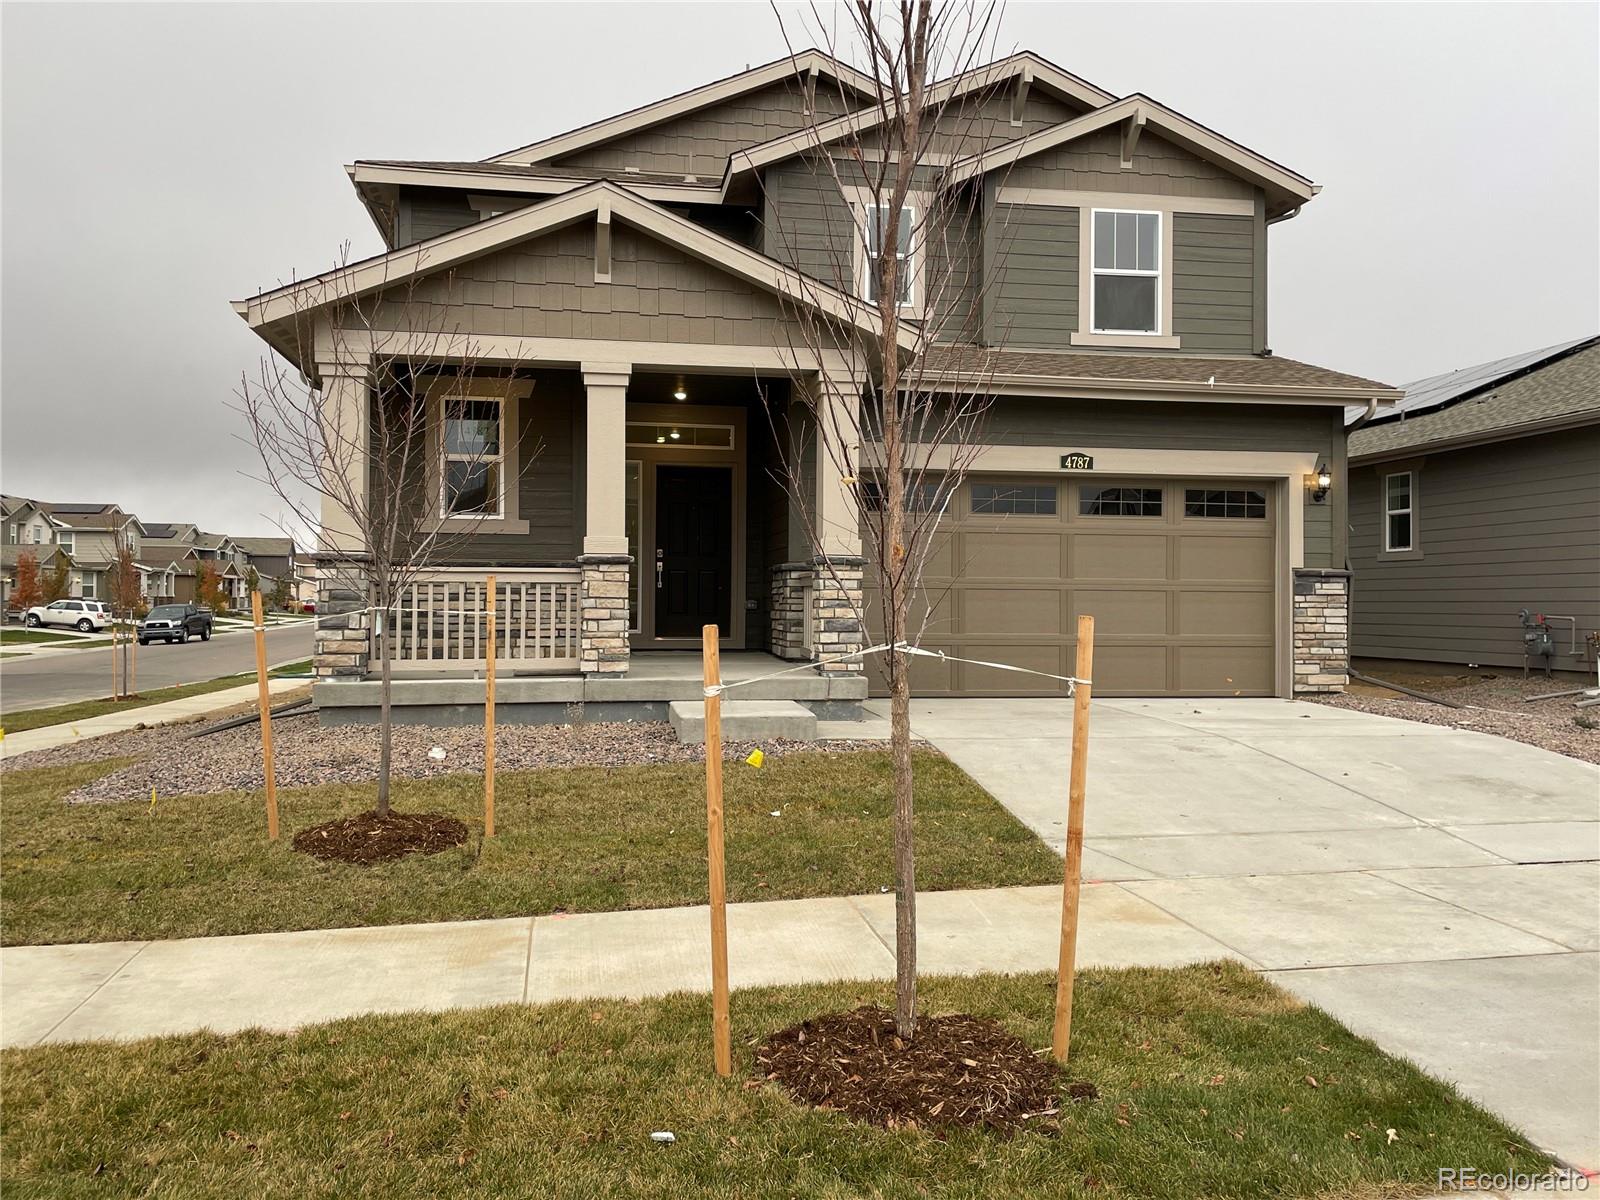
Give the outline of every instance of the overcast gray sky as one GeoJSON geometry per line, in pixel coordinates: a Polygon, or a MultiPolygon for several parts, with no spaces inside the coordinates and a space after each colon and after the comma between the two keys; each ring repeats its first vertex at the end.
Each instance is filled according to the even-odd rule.
{"type": "MultiPolygon", "coordinates": [[[[0,488],[59,501],[116,501],[149,520],[185,520],[232,534],[271,533],[277,511],[266,488],[240,475],[256,465],[229,396],[262,350],[226,302],[329,265],[346,239],[359,256],[382,247],[342,168],[355,158],[477,159],[782,55],[784,45],[768,5],[86,5],[6,3],[0,12],[3,82],[0,488]]],[[[1324,194],[1272,234],[1270,341],[1276,353],[1397,382],[1600,331],[1600,70],[1600,9],[1593,5],[1011,4],[1000,49],[1027,47],[1118,94],[1140,90],[1323,183],[1324,194]]]]}

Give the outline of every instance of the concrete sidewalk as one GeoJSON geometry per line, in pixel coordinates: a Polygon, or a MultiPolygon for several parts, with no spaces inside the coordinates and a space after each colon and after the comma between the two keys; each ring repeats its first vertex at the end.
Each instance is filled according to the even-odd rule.
{"type": "MultiPolygon", "coordinates": [[[[1110,880],[1217,941],[1357,1031],[1455,1084],[1570,1162],[1600,1168],[1600,855],[1600,767],[1488,735],[1283,700],[1110,700],[1093,704],[1086,827],[1085,877],[1110,880]]],[[[912,726],[1059,851],[1064,837],[1066,772],[1072,715],[1069,701],[1041,700],[917,701],[912,726]]]]}
{"type": "MultiPolygon", "coordinates": [[[[102,715],[5,735],[0,741],[0,760],[81,740],[134,729],[140,725],[159,725],[188,719],[254,701],[258,695],[258,684],[244,685],[157,704],[140,706],[102,715]]],[[[269,679],[269,693],[276,695],[309,685],[310,679],[269,679]]]]}
{"type": "MultiPolygon", "coordinates": [[[[699,907],[159,941],[6,948],[0,951],[0,1043],[6,1047],[94,1039],[129,1039],[209,1028],[223,1033],[253,1027],[286,1029],[352,1015],[584,998],[640,997],[709,988],[709,908],[699,907]]],[[[730,981],[735,988],[832,980],[893,978],[893,896],[875,895],[729,905],[730,981]]],[[[925,893],[919,897],[919,966],[929,974],[1044,970],[1056,967],[1061,892],[1058,886],[925,893]]],[[[1115,884],[1086,887],[1081,908],[1080,961],[1084,966],[1174,965],[1229,956],[1229,948],[1115,884]]],[[[1526,951],[1535,942],[1520,940],[1506,944],[1526,951]]]]}

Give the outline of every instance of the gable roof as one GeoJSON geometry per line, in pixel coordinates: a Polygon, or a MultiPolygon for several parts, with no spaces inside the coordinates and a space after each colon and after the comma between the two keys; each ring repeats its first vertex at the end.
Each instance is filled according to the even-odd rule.
{"type": "Polygon", "coordinates": [[[1138,92],[1080,117],[951,163],[945,178],[951,183],[963,182],[1127,120],[1160,133],[1162,137],[1263,187],[1269,194],[1269,211],[1290,211],[1314,197],[1321,188],[1306,177],[1247,148],[1138,92]]]}
{"type": "Polygon", "coordinates": [[[294,540],[289,537],[260,537],[234,536],[231,541],[250,556],[279,557],[292,557],[295,551],[294,540]]]}
{"type": "Polygon", "coordinates": [[[850,90],[871,95],[872,81],[856,69],[819,50],[807,49],[549,138],[491,156],[484,162],[530,164],[572,153],[753,92],[794,77],[814,72],[827,76],[850,90]]]}
{"type": "MultiPolygon", "coordinates": [[[[1018,78],[1086,109],[1094,110],[1116,100],[1116,96],[1066,71],[1031,51],[1022,51],[933,83],[927,90],[926,104],[937,105],[1018,78]]],[[[731,154],[721,187],[725,198],[741,176],[851,135],[876,127],[887,119],[888,114],[874,105],[731,154]]]]}
{"type": "MultiPolygon", "coordinates": [[[[599,181],[570,192],[234,303],[235,311],[287,357],[293,358],[294,348],[272,340],[270,325],[313,309],[384,289],[604,213],[750,283],[803,304],[816,306],[831,318],[871,330],[874,311],[862,300],[649,202],[613,182],[599,181]]],[[[902,323],[901,343],[907,349],[914,348],[920,335],[914,323],[902,323]]]]}
{"type": "Polygon", "coordinates": [[[1393,457],[1400,453],[1488,442],[1600,422],[1600,337],[1592,337],[1426,379],[1412,385],[1399,411],[1387,414],[1350,433],[1348,443],[1351,462],[1393,457]]]}

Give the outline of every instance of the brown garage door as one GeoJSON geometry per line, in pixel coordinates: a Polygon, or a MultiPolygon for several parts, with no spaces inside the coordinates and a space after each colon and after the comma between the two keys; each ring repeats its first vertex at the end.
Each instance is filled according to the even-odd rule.
{"type": "MultiPolygon", "coordinates": [[[[1096,617],[1096,695],[1271,695],[1274,691],[1274,569],[1277,516],[1270,484],[1238,481],[1092,480],[974,476],[950,502],[926,577],[927,614],[921,645],[967,658],[1007,663],[1067,675],[1074,666],[1076,617],[1085,612],[1096,617]]],[[[913,678],[916,695],[1027,695],[1060,691],[1050,680],[970,665],[918,659],[913,678]]]]}

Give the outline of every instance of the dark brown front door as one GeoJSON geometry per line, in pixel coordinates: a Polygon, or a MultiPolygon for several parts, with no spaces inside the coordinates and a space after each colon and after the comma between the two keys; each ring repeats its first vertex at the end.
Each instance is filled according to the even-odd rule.
{"type": "Polygon", "coordinates": [[[698,637],[704,624],[716,624],[724,633],[729,629],[732,549],[732,472],[728,467],[658,466],[656,472],[656,575],[655,634],[657,638],[698,637]]]}

